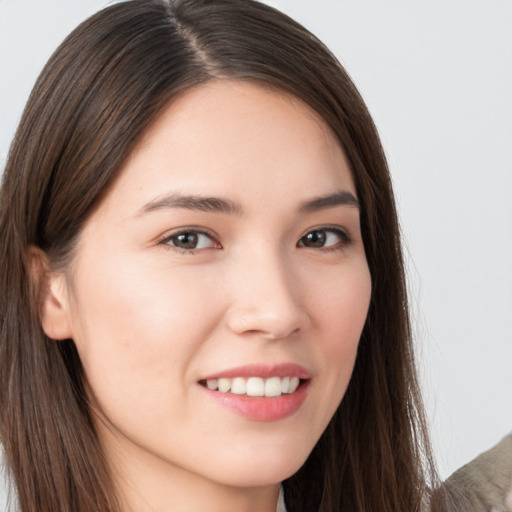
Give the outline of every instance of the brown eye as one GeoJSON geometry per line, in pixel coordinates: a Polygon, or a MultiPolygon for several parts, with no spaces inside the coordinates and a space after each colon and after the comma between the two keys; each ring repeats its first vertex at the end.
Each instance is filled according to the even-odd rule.
{"type": "Polygon", "coordinates": [[[305,234],[299,241],[297,245],[300,247],[315,248],[341,248],[350,242],[350,237],[345,232],[340,229],[330,228],[322,228],[313,230],[305,234]]]}
{"type": "Polygon", "coordinates": [[[177,235],[171,239],[172,243],[177,247],[184,249],[193,249],[197,248],[198,238],[197,233],[182,233],[177,235]]]}
{"type": "Polygon", "coordinates": [[[305,235],[301,240],[303,245],[307,247],[322,247],[325,245],[327,237],[325,231],[316,230],[318,231],[313,231],[305,235]]]}
{"type": "Polygon", "coordinates": [[[211,236],[204,232],[188,230],[189,231],[182,231],[174,234],[163,240],[163,243],[185,251],[190,251],[215,247],[217,244],[211,236]]]}

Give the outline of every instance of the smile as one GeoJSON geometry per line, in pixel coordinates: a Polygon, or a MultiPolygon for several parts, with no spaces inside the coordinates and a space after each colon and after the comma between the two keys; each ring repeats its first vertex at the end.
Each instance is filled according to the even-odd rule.
{"type": "Polygon", "coordinates": [[[296,391],[300,383],[299,377],[295,376],[286,376],[282,378],[275,376],[270,378],[256,377],[251,377],[247,378],[241,377],[230,378],[208,379],[200,383],[205,385],[208,389],[222,393],[229,393],[237,395],[244,395],[252,397],[278,397],[284,394],[290,394],[296,391]]]}
{"type": "Polygon", "coordinates": [[[299,365],[292,363],[284,363],[275,365],[255,364],[228,369],[204,377],[197,382],[208,397],[230,411],[252,421],[271,422],[284,419],[294,414],[300,409],[308,394],[312,377],[311,372],[299,365]]]}

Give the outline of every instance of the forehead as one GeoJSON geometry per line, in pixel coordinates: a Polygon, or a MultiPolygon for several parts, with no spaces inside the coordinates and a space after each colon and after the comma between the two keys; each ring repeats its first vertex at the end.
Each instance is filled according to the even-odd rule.
{"type": "Polygon", "coordinates": [[[291,194],[304,196],[327,193],[341,186],[355,193],[350,170],[341,145],[319,115],[294,96],[253,83],[236,80],[221,80],[207,83],[182,93],[171,102],[143,135],[125,163],[112,191],[114,195],[136,191],[138,195],[145,191],[149,195],[163,188],[175,189],[179,192],[215,195],[238,194],[247,197],[278,196],[286,190],[291,194]]]}
{"type": "Polygon", "coordinates": [[[304,102],[290,93],[268,84],[256,80],[234,79],[214,79],[179,93],[171,100],[152,124],[145,132],[135,150],[140,149],[146,144],[165,126],[180,122],[206,121],[231,124],[233,119],[240,116],[245,116],[248,124],[259,124],[263,127],[266,122],[271,123],[284,115],[296,120],[300,117],[307,119],[324,135],[326,142],[333,142],[336,138],[321,116],[304,102]]]}

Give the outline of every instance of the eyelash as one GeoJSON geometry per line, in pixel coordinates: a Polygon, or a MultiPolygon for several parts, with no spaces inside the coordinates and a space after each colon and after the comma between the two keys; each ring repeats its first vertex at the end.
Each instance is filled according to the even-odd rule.
{"type": "Polygon", "coordinates": [[[312,234],[321,232],[334,234],[341,240],[336,243],[327,246],[319,247],[318,249],[324,252],[338,251],[344,249],[352,243],[352,239],[348,232],[341,228],[336,226],[323,226],[311,229],[304,235],[300,238],[297,244],[298,247],[308,247],[304,245],[299,245],[307,236],[312,234]]]}
{"type": "Polygon", "coordinates": [[[205,236],[209,238],[212,242],[212,248],[221,248],[221,244],[217,241],[213,233],[203,229],[193,228],[184,228],[167,236],[160,241],[159,245],[167,246],[176,251],[183,254],[192,255],[196,254],[197,252],[207,248],[194,248],[188,249],[179,247],[173,244],[172,241],[183,235],[188,235],[205,236]]]}
{"type": "MultiPolygon", "coordinates": [[[[209,248],[213,248],[217,249],[222,248],[221,244],[217,241],[213,233],[203,229],[191,228],[185,228],[171,234],[160,241],[159,245],[167,246],[180,253],[190,255],[194,255],[199,251],[209,248]],[[172,240],[176,241],[178,237],[183,235],[206,236],[211,240],[213,246],[209,247],[191,248],[189,249],[175,246],[172,240]]],[[[326,252],[337,251],[342,250],[352,243],[352,239],[346,231],[338,227],[330,226],[324,226],[311,229],[301,237],[297,243],[297,247],[302,247],[316,249],[326,252]],[[309,247],[304,244],[304,240],[310,235],[316,233],[326,233],[335,234],[341,241],[327,246],[316,247],[309,247]]]]}

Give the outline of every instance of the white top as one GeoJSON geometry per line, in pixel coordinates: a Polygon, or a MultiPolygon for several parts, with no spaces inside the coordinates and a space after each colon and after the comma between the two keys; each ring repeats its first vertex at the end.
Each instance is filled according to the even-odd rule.
{"type": "Polygon", "coordinates": [[[281,485],[277,505],[276,512],[287,512],[286,509],[284,499],[284,495],[283,488],[281,485]]]}

